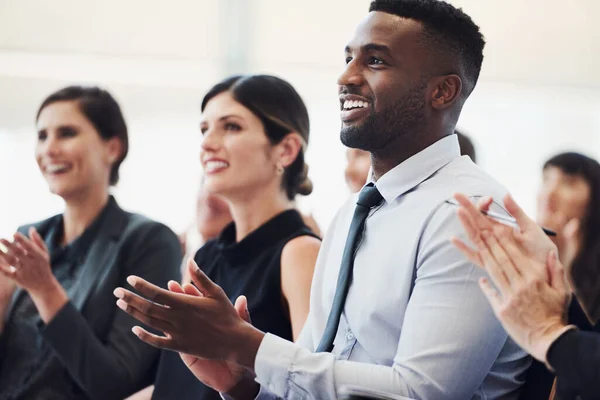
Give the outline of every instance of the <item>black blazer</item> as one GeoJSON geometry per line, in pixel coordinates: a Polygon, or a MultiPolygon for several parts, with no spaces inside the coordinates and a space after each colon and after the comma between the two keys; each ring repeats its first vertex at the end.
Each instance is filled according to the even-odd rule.
{"type": "MultiPolygon", "coordinates": [[[[180,280],[179,268],[182,259],[181,248],[177,237],[168,227],[139,215],[123,211],[111,197],[94,241],[90,247],[69,303],[62,308],[47,326],[41,320],[38,326],[40,335],[52,349],[65,368],[67,379],[72,379],[87,397],[94,399],[121,399],[133,393],[152,381],[159,351],[141,341],[131,332],[131,328],[139,323],[117,307],[113,292],[116,287],[129,287],[126,281],[127,275],[136,275],[162,287],[170,280],[180,280]]],[[[33,225],[47,242],[49,228],[57,222],[59,215],[47,220],[19,228],[20,232],[25,233],[33,225]]],[[[8,321],[15,302],[22,290],[17,290],[5,315],[8,321]]]]}
{"type": "Polygon", "coordinates": [[[548,362],[555,370],[557,377],[557,394],[561,400],[579,399],[588,400],[600,399],[600,334],[591,332],[569,331],[556,340],[548,352],[548,362]]]}

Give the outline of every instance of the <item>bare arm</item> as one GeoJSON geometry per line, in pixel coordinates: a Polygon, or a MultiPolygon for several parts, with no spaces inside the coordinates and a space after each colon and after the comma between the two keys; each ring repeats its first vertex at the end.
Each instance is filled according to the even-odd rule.
{"type": "Polygon", "coordinates": [[[296,341],[305,323],[309,310],[310,289],[312,283],[312,279],[317,257],[321,244],[320,240],[310,236],[302,236],[292,240],[286,244],[283,250],[281,258],[281,280],[282,292],[289,308],[289,313],[292,326],[293,338],[296,341]]]}

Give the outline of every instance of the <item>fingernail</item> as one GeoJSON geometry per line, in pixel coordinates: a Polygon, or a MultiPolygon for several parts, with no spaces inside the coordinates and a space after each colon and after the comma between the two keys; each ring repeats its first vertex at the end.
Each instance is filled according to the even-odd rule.
{"type": "Polygon", "coordinates": [[[127,308],[127,303],[125,302],[121,299],[118,299],[116,303],[119,308],[125,311],[127,308]]]}
{"type": "Polygon", "coordinates": [[[137,336],[139,336],[139,329],[141,329],[137,326],[133,326],[135,327],[132,327],[132,332],[137,336]]]}
{"type": "Polygon", "coordinates": [[[135,284],[137,281],[135,277],[133,276],[129,276],[128,278],[127,276],[127,281],[131,286],[135,286],[135,284]]]}
{"type": "Polygon", "coordinates": [[[114,296],[120,299],[122,299],[124,296],[124,291],[120,288],[118,288],[113,291],[114,296]]]}

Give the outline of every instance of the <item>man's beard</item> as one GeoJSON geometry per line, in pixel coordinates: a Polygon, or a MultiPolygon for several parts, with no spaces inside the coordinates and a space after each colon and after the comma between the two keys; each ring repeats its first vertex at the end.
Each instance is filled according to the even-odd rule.
{"type": "Polygon", "coordinates": [[[424,90],[428,82],[421,80],[404,96],[381,111],[376,113],[372,104],[370,114],[362,123],[341,128],[340,139],[345,146],[372,152],[377,152],[396,140],[405,137],[418,134],[419,130],[425,119],[425,109],[424,90]]]}

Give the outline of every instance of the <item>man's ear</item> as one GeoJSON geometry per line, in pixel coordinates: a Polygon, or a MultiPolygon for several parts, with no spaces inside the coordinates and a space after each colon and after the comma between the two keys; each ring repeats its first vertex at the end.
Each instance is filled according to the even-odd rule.
{"type": "Polygon", "coordinates": [[[442,110],[452,106],[457,100],[461,94],[463,85],[461,78],[457,75],[453,74],[451,75],[447,75],[436,78],[435,84],[431,97],[431,104],[434,109],[442,110]]]}

